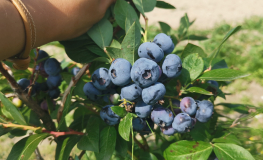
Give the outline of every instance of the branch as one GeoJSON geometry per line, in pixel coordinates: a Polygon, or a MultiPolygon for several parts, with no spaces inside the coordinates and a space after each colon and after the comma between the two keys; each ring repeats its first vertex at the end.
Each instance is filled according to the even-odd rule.
{"type": "Polygon", "coordinates": [[[37,115],[42,121],[46,129],[55,131],[56,129],[55,125],[51,118],[49,114],[43,111],[37,102],[35,101],[24,92],[18,85],[15,79],[10,75],[6,69],[4,69],[2,63],[0,65],[0,72],[1,72],[3,76],[5,76],[14,92],[31,110],[37,114],[37,115]]]}
{"type": "Polygon", "coordinates": [[[80,160],[81,160],[82,156],[84,155],[86,151],[84,150],[82,150],[82,151],[78,157],[80,160]]]}
{"type": "Polygon", "coordinates": [[[65,132],[61,132],[49,131],[44,129],[44,130],[41,131],[44,133],[48,133],[54,136],[55,137],[57,137],[67,135],[84,135],[84,133],[71,130],[72,131],[65,132]]]}
{"type": "MultiPolygon", "coordinates": [[[[135,138],[137,137],[134,137],[134,141],[139,147],[145,151],[146,151],[145,147],[135,138]]],[[[130,134],[131,139],[132,137],[132,135],[130,134]]]]}
{"type": "Polygon", "coordinates": [[[141,137],[143,141],[144,148],[148,151],[149,151],[149,146],[146,139],[143,135],[139,134],[141,137]]]}
{"type": "Polygon", "coordinates": [[[3,126],[5,128],[19,128],[23,130],[31,130],[34,131],[39,130],[43,127],[37,127],[22,125],[10,123],[0,123],[0,126],[3,126]]]}
{"type": "Polygon", "coordinates": [[[86,64],[80,69],[80,70],[75,77],[72,77],[72,79],[68,87],[64,93],[62,99],[60,108],[58,110],[57,117],[57,121],[59,122],[61,118],[64,108],[65,103],[68,95],[69,94],[72,87],[75,86],[78,81],[83,75],[84,73],[85,75],[86,69],[87,71],[91,64],[92,63],[90,63],[86,64]]]}

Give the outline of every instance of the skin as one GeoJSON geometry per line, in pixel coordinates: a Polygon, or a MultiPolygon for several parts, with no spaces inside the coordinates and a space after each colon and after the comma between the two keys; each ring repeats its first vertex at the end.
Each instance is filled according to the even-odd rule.
{"type": "MultiPolygon", "coordinates": [[[[36,27],[36,43],[34,47],[37,47],[52,41],[58,41],[70,39],[74,38],[84,33],[103,17],[107,9],[115,0],[73,0],[75,1],[67,0],[22,0],[22,1],[28,9],[32,16],[36,27]]],[[[24,26],[21,18],[19,13],[13,4],[8,0],[0,0],[0,34],[1,32],[0,41],[0,61],[20,53],[25,45],[25,35],[24,26]]]]}

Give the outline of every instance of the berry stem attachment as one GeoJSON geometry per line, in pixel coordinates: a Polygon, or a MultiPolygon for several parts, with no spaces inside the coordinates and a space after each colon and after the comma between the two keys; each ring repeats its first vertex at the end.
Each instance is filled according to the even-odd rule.
{"type": "Polygon", "coordinates": [[[144,42],[147,42],[147,38],[148,28],[148,18],[145,16],[143,16],[145,21],[145,29],[144,38],[144,42]]]}
{"type": "Polygon", "coordinates": [[[174,111],[171,98],[170,97],[169,102],[170,106],[173,113],[175,117],[175,115],[176,115],[174,111]]]}
{"type": "Polygon", "coordinates": [[[109,54],[106,49],[107,48],[104,48],[104,52],[108,57],[110,59],[110,63],[114,62],[113,61],[113,59],[109,54]]]}

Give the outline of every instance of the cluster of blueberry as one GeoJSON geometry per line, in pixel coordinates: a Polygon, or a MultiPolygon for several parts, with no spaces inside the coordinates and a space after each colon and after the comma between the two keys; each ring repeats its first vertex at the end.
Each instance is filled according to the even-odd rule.
{"type": "MultiPolygon", "coordinates": [[[[41,91],[47,92],[48,96],[52,99],[55,99],[59,97],[60,93],[60,89],[58,88],[60,85],[62,81],[62,77],[59,73],[63,70],[62,69],[59,62],[54,58],[50,58],[48,54],[44,51],[40,49],[37,60],[38,64],[36,67],[36,70],[39,71],[39,74],[44,77],[47,78],[46,82],[41,83],[35,82],[36,83],[32,86],[32,90],[31,95],[33,95],[41,91]]],[[[26,92],[28,92],[28,89],[30,85],[31,84],[29,79],[23,78],[18,81],[18,85],[26,92]]],[[[43,109],[47,110],[47,105],[45,100],[44,100],[41,105],[43,109]]]]}

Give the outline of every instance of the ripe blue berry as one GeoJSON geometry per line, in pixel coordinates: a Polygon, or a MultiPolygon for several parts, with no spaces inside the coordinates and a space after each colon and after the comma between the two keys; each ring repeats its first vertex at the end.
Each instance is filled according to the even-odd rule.
{"type": "Polygon", "coordinates": [[[61,92],[59,92],[61,91],[57,88],[51,90],[50,91],[49,89],[48,94],[51,99],[55,99],[59,97],[61,92]]]}
{"type": "Polygon", "coordinates": [[[162,99],[166,92],[165,86],[161,83],[158,82],[153,85],[147,88],[144,88],[142,92],[142,99],[146,104],[150,104],[153,105],[158,101],[162,99]]]}
{"type": "Polygon", "coordinates": [[[134,82],[134,83],[143,88],[147,87],[156,82],[157,82],[158,79],[160,75],[159,67],[157,63],[151,60],[145,58],[141,58],[136,61],[135,62],[131,70],[131,78],[134,82]]]}
{"type": "MultiPolygon", "coordinates": [[[[39,50],[39,52],[38,56],[37,61],[44,64],[45,62],[49,57],[49,55],[43,50],[39,50]]],[[[36,53],[35,51],[35,55],[36,57],[36,53]]]]}
{"type": "Polygon", "coordinates": [[[36,90],[37,92],[42,91],[48,91],[49,88],[48,87],[47,82],[39,83],[36,82],[35,84],[36,90]]]}
{"type": "Polygon", "coordinates": [[[112,63],[109,69],[109,73],[108,73],[110,78],[113,83],[114,84],[118,86],[124,86],[131,82],[130,72],[132,67],[131,63],[125,59],[121,58],[116,58],[112,63]]]}
{"type": "Polygon", "coordinates": [[[179,113],[174,119],[173,124],[172,122],[172,127],[177,131],[180,133],[184,133],[185,132],[190,131],[190,130],[192,127],[194,122],[190,116],[188,114],[184,113],[179,113]]]}
{"type": "Polygon", "coordinates": [[[50,58],[48,59],[47,59],[44,65],[45,72],[50,76],[54,76],[58,75],[61,71],[62,70],[59,62],[54,58],[50,58]]]}
{"type": "Polygon", "coordinates": [[[151,114],[151,118],[153,122],[161,127],[166,127],[171,125],[173,121],[174,117],[174,116],[171,110],[170,110],[166,108],[160,107],[158,107],[154,109],[151,114]]]}
{"type": "Polygon", "coordinates": [[[194,99],[190,97],[184,97],[181,101],[180,103],[180,107],[183,112],[189,114],[189,115],[193,115],[195,114],[197,109],[197,105],[194,99]]]}
{"type": "Polygon", "coordinates": [[[49,89],[51,89],[59,87],[62,81],[62,77],[59,73],[57,76],[50,76],[48,77],[46,82],[48,86],[49,89]]]}
{"type": "Polygon", "coordinates": [[[211,117],[213,113],[214,108],[213,104],[209,101],[205,100],[201,101],[197,101],[198,110],[196,111],[196,115],[195,117],[198,121],[203,122],[203,123],[208,121],[211,117]]]}
{"type": "Polygon", "coordinates": [[[161,132],[166,135],[170,136],[176,133],[176,130],[171,126],[173,125],[166,127],[160,127],[161,132]]]}
{"type": "Polygon", "coordinates": [[[141,118],[145,118],[149,116],[151,113],[151,111],[153,107],[152,105],[148,105],[146,104],[141,100],[142,101],[137,102],[135,106],[135,112],[137,116],[141,118]]]}
{"type": "MultiPolygon", "coordinates": [[[[80,70],[80,68],[76,67],[74,67],[71,71],[71,72],[75,77],[77,74],[80,70]]],[[[66,68],[65,67],[65,69],[66,69],[66,68]]]]}
{"type": "Polygon", "coordinates": [[[92,82],[89,82],[85,84],[83,88],[84,94],[90,99],[94,101],[95,101],[101,98],[102,92],[96,88],[94,86],[92,82]]]}
{"type": "Polygon", "coordinates": [[[173,54],[169,54],[169,56],[168,54],[163,62],[162,66],[163,74],[165,74],[167,77],[172,78],[178,77],[181,73],[182,69],[182,64],[181,60],[178,55],[173,54]]]}
{"type": "Polygon", "coordinates": [[[121,99],[125,98],[127,100],[133,102],[135,102],[141,99],[142,90],[138,85],[134,84],[130,84],[126,86],[121,89],[121,99]]]}
{"type": "Polygon", "coordinates": [[[148,42],[146,42],[141,44],[138,50],[138,54],[140,58],[146,58],[152,60],[156,62],[160,62],[164,56],[164,52],[163,51],[159,46],[154,43],[148,42]]]}
{"type": "Polygon", "coordinates": [[[213,80],[208,80],[207,83],[211,84],[218,88],[219,86],[218,82],[213,80]]]}
{"type": "Polygon", "coordinates": [[[154,123],[150,120],[152,119],[146,119],[145,123],[146,121],[147,121],[149,125],[148,127],[147,123],[146,124],[146,125],[141,132],[140,130],[139,133],[142,135],[146,135],[147,133],[147,135],[152,132],[150,131],[153,130],[154,126],[154,123]],[[149,127],[150,126],[150,129],[149,127]]]}
{"type": "Polygon", "coordinates": [[[109,75],[108,74],[108,69],[104,68],[100,68],[96,70],[95,70],[93,74],[92,75],[92,80],[93,84],[97,89],[102,90],[106,90],[111,84],[111,80],[109,75]]]}
{"type": "Polygon", "coordinates": [[[168,54],[172,52],[173,51],[175,47],[173,42],[170,36],[167,36],[167,35],[163,33],[160,33],[156,35],[153,41],[155,43],[164,51],[164,53],[168,54]]]}
{"type": "Polygon", "coordinates": [[[108,106],[104,106],[101,110],[100,113],[100,117],[101,117],[103,121],[109,125],[114,125],[119,123],[120,119],[120,117],[111,110],[111,107],[114,105],[106,105],[108,106]]]}
{"type": "Polygon", "coordinates": [[[28,88],[27,88],[30,84],[30,80],[26,79],[27,78],[23,78],[21,79],[17,82],[18,84],[21,88],[23,90],[27,92],[28,90],[28,88]]]}
{"type": "Polygon", "coordinates": [[[144,120],[140,118],[134,118],[132,121],[132,123],[134,131],[141,131],[145,128],[147,124],[146,124],[145,120],[144,120]]]}

